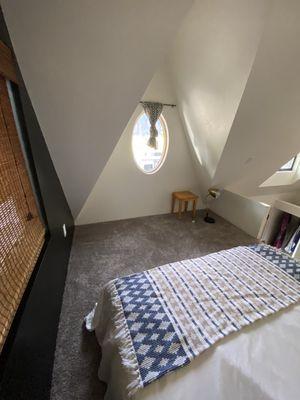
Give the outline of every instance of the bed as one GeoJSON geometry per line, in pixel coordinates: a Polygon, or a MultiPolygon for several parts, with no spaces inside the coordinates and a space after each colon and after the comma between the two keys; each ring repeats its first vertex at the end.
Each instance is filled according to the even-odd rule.
{"type": "MultiPolygon", "coordinates": [[[[204,331],[198,342],[192,336],[188,339],[196,341],[194,356],[186,360],[185,353],[176,352],[176,363],[158,370],[158,365],[166,358],[153,352],[154,347],[149,349],[151,362],[155,365],[146,375],[143,371],[145,357],[140,359],[139,351],[148,342],[142,341],[146,331],[139,323],[148,309],[144,309],[140,315],[136,311],[132,297],[141,288],[136,286],[137,279],[144,279],[145,275],[137,274],[110,282],[102,292],[92,320],[90,315],[88,329],[94,329],[102,350],[102,358],[99,370],[99,379],[107,383],[106,400],[128,399],[143,400],[174,400],[186,398],[192,400],[287,400],[299,399],[298,376],[300,369],[300,301],[300,265],[283,253],[265,245],[256,245],[246,247],[239,247],[192,260],[187,260],[146,271],[149,280],[162,273],[168,290],[176,284],[176,278],[183,288],[174,290],[172,295],[176,301],[177,291],[183,290],[185,307],[177,310],[179,317],[186,318],[204,331]],[[129,280],[136,287],[128,289],[129,280]],[[206,275],[208,271],[215,272],[210,276],[206,275]],[[234,311],[242,309],[242,315],[234,311]],[[199,314],[192,313],[193,307],[199,314]],[[208,337],[209,345],[204,344],[208,337]],[[199,280],[203,274],[204,281],[199,280]],[[222,288],[216,286],[222,283],[222,288]]],[[[155,304],[153,295],[146,285],[143,294],[136,297],[143,306],[149,298],[155,304]]],[[[169,319],[161,311],[157,310],[161,324],[169,319]]],[[[160,325],[155,325],[151,331],[155,335],[160,325]]],[[[158,341],[154,348],[162,347],[158,341]]],[[[158,283],[153,281],[151,288],[158,283]]],[[[159,302],[165,301],[160,297],[159,302]]]]}

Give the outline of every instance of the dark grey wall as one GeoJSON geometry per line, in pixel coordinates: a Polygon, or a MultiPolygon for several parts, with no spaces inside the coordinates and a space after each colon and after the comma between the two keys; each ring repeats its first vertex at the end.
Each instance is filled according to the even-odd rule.
{"type": "MultiPolygon", "coordinates": [[[[0,358],[0,400],[28,399],[32,400],[49,398],[56,337],[66,274],[73,233],[73,219],[54,167],[45,141],[26,89],[20,74],[20,81],[19,90],[15,90],[18,112],[23,118],[23,134],[30,164],[31,164],[36,188],[41,204],[42,213],[48,229],[47,240],[16,317],[0,358]],[[68,226],[68,238],[63,238],[62,227],[63,222],[68,226]]],[[[0,39],[11,48],[11,43],[8,35],[3,16],[0,10],[0,39]]]]}

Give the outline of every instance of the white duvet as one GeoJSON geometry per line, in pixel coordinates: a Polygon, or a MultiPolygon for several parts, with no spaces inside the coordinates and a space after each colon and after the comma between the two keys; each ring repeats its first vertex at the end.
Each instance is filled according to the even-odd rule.
{"type": "MultiPolygon", "coordinates": [[[[189,365],[173,372],[152,383],[137,393],[132,399],[137,400],[258,400],[300,400],[300,305],[298,304],[249,326],[237,333],[231,335],[201,355],[189,365]]],[[[125,389],[128,384],[126,374],[122,366],[114,340],[112,337],[102,350],[102,359],[99,371],[99,378],[108,384],[105,400],[126,400],[125,389]]],[[[96,335],[100,334],[96,324],[96,335]]],[[[102,323],[109,323],[109,319],[101,322],[102,323]]],[[[110,315],[108,309],[106,315],[110,315]]]]}

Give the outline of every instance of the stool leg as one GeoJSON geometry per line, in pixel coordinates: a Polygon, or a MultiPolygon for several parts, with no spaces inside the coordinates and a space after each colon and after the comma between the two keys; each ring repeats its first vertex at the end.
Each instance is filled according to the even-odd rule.
{"type": "Polygon", "coordinates": [[[182,200],[179,200],[179,205],[178,218],[180,219],[181,218],[182,206],[182,200]]]}
{"type": "Polygon", "coordinates": [[[193,211],[192,214],[194,220],[196,216],[196,204],[197,200],[195,199],[193,202],[193,211]]]}
{"type": "Polygon", "coordinates": [[[187,212],[188,208],[188,201],[185,201],[185,212],[187,212]]]}
{"type": "Polygon", "coordinates": [[[172,195],[172,204],[171,213],[174,213],[175,205],[175,200],[176,200],[174,195],[172,195]]]}

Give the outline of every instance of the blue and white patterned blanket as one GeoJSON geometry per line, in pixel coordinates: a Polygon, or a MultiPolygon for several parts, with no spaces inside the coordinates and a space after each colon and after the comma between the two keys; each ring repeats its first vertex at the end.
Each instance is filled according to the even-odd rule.
{"type": "MultiPolygon", "coordinates": [[[[239,331],[242,327],[278,311],[298,301],[300,297],[300,265],[289,257],[269,246],[263,245],[253,245],[246,247],[238,247],[212,254],[199,258],[172,263],[129,276],[116,279],[108,283],[104,289],[102,302],[110,302],[113,313],[112,317],[114,329],[113,335],[103,332],[102,337],[114,337],[117,343],[123,364],[128,371],[131,380],[128,386],[129,397],[139,389],[168,373],[191,362],[194,358],[218,341],[233,332],[239,331]]],[[[98,307],[101,314],[103,304],[98,307]]]]}

